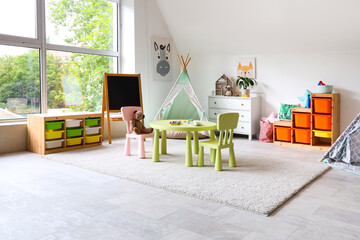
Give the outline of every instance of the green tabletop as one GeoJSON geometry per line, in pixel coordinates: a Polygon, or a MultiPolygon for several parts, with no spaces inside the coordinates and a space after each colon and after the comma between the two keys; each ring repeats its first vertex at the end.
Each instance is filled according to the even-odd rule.
{"type": "Polygon", "coordinates": [[[155,129],[165,130],[174,131],[204,131],[215,130],[217,125],[216,124],[216,123],[205,121],[198,121],[202,125],[196,126],[190,122],[188,124],[188,121],[184,122],[182,122],[186,120],[159,120],[150,123],[150,127],[154,128],[155,129]],[[182,121],[180,125],[171,125],[170,122],[173,121],[182,121]]]}
{"type": "Polygon", "coordinates": [[[154,163],[159,161],[159,130],[162,130],[161,153],[166,154],[167,153],[166,146],[166,130],[173,131],[186,131],[186,147],[185,166],[193,166],[192,154],[191,141],[191,132],[194,132],[194,153],[198,154],[199,150],[198,135],[198,131],[211,131],[211,139],[215,138],[214,135],[214,131],[218,125],[215,123],[204,121],[199,121],[201,125],[195,125],[191,122],[183,120],[159,120],[150,123],[150,127],[155,129],[154,139],[153,158],[154,163]],[[177,125],[169,124],[173,121],[181,121],[181,124],[177,125]]]}

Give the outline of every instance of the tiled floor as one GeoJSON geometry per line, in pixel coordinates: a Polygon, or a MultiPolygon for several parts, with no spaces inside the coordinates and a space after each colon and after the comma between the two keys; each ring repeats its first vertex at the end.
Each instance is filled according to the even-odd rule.
{"type": "MultiPolygon", "coordinates": [[[[18,239],[25,240],[40,239],[38,240],[113,239],[145,239],[166,240],[179,239],[183,240],[226,239],[260,240],[265,239],[337,239],[360,239],[360,177],[340,170],[331,170],[297,195],[284,206],[269,217],[238,210],[214,203],[200,200],[154,188],[52,161],[42,159],[39,155],[27,152],[0,155],[0,240],[18,239]]],[[[291,154],[292,147],[283,147],[281,151],[287,151],[291,154]]],[[[308,152],[303,157],[307,162],[311,156],[308,152]]]]}

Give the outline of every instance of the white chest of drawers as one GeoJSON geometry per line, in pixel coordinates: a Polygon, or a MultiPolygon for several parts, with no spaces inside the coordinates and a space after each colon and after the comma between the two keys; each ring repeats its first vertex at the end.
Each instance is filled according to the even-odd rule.
{"type": "Polygon", "coordinates": [[[228,112],[239,112],[239,120],[237,128],[234,131],[234,133],[248,135],[250,140],[252,140],[252,136],[259,133],[260,127],[260,97],[252,97],[248,98],[238,97],[212,96],[208,96],[209,116],[209,121],[217,123],[217,115],[228,112]]]}

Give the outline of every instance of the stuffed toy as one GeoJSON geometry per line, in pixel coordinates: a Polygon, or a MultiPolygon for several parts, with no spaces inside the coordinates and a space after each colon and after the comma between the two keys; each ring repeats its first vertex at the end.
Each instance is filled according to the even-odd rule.
{"type": "Polygon", "coordinates": [[[145,116],[141,111],[134,111],[134,117],[132,121],[130,121],[130,131],[137,134],[147,134],[153,132],[153,128],[147,128],[143,125],[142,120],[143,118],[144,120],[145,116]]]}
{"type": "Polygon", "coordinates": [[[224,97],[225,96],[232,96],[233,95],[232,88],[230,85],[227,85],[225,89],[224,97]]]}

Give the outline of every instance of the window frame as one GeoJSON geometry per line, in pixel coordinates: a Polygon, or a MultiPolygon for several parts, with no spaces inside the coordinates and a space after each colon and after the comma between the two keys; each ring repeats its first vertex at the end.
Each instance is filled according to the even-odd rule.
{"type": "MultiPolygon", "coordinates": [[[[46,51],[58,51],[74,53],[78,53],[112,57],[117,57],[117,72],[121,72],[121,56],[120,52],[121,46],[121,24],[120,20],[121,8],[120,0],[107,0],[105,1],[116,3],[117,17],[117,21],[116,19],[117,26],[113,26],[117,29],[117,50],[103,50],[62,45],[46,43],[46,31],[45,0],[35,0],[36,8],[36,38],[23,37],[19,36],[3,34],[0,33],[0,45],[5,45],[19,47],[35,48],[39,50],[40,66],[40,113],[48,113],[47,98],[47,86],[46,51]]],[[[0,122],[17,122],[26,121],[27,119],[22,119],[0,120],[0,122]]]]}

